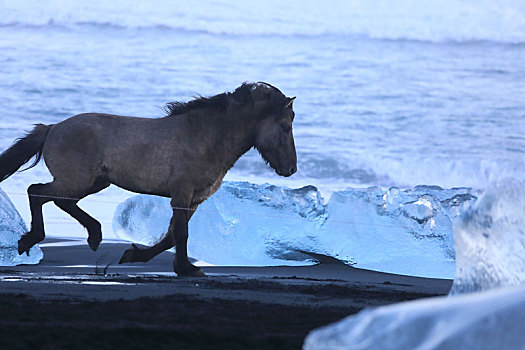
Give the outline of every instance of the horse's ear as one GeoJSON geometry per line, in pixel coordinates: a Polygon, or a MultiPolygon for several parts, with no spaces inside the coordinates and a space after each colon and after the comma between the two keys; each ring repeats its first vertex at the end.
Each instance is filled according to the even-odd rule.
{"type": "Polygon", "coordinates": [[[286,103],[285,104],[284,109],[287,109],[292,107],[293,105],[293,101],[295,100],[296,96],[295,96],[291,98],[288,98],[286,103]]]}

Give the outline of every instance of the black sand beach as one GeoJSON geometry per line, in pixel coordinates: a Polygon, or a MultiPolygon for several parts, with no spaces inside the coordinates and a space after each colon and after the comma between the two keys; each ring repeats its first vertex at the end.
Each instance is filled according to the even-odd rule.
{"type": "Polygon", "coordinates": [[[364,308],[444,294],[450,289],[452,281],[394,275],[352,268],[333,260],[320,257],[320,265],[303,267],[202,267],[208,278],[176,278],[172,272],[172,253],[166,252],[146,264],[119,265],[115,263],[129,245],[120,243],[103,243],[95,254],[82,242],[53,239],[43,241],[44,260],[38,265],[0,268],[0,348],[19,349],[112,349],[116,348],[139,349],[246,349],[300,349],[307,333],[312,329],[338,320],[364,308]]]}

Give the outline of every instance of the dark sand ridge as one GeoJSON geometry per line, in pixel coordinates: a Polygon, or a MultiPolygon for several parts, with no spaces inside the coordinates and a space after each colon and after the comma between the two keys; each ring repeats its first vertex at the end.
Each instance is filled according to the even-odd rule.
{"type": "Polygon", "coordinates": [[[375,272],[349,267],[333,259],[317,256],[322,263],[314,266],[296,267],[202,267],[208,278],[176,278],[172,271],[173,253],[165,252],[146,264],[119,265],[115,263],[129,244],[103,243],[95,254],[83,242],[52,239],[46,239],[43,244],[44,258],[39,265],[0,268],[0,315],[0,348],[25,348],[38,338],[37,344],[41,348],[57,349],[70,347],[103,349],[124,346],[128,348],[145,348],[152,346],[159,348],[253,348],[284,349],[299,348],[308,331],[368,307],[445,294],[450,290],[451,280],[420,278],[375,272]],[[73,242],[80,245],[65,246],[73,242]]]}

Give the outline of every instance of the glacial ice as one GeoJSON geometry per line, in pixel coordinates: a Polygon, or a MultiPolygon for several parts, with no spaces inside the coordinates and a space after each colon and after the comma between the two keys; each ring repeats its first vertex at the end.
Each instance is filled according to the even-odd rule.
{"type": "Polygon", "coordinates": [[[314,330],[305,338],[303,350],[332,350],[355,349],[363,350],[448,349],[472,349],[483,350],[502,349],[513,350],[524,349],[525,341],[525,285],[515,287],[507,287],[480,293],[424,299],[375,308],[366,309],[357,314],[325,327],[314,330]]]}
{"type": "MultiPolygon", "coordinates": [[[[215,265],[267,266],[274,265],[304,265],[313,263],[312,258],[300,251],[311,252],[330,256],[357,267],[393,273],[429,277],[452,278],[454,274],[454,242],[452,232],[452,220],[473,203],[476,199],[468,188],[443,189],[431,186],[418,186],[411,190],[392,188],[385,190],[375,187],[363,189],[350,189],[332,193],[330,200],[325,204],[319,191],[314,186],[292,189],[265,184],[259,185],[242,182],[224,182],[218,192],[200,206],[190,222],[189,255],[215,265]]],[[[138,195],[127,200],[119,205],[113,218],[113,229],[118,237],[134,242],[150,245],[159,240],[167,230],[171,216],[170,199],[142,195],[138,195]]]]}
{"type": "Polygon", "coordinates": [[[508,180],[490,186],[474,204],[464,210],[454,226],[456,261],[456,276],[449,297],[428,299],[365,310],[331,325],[312,331],[305,340],[304,350],[327,349],[490,349],[525,349],[525,233],[524,229],[525,197],[525,183],[513,180],[508,180]]]}
{"type": "Polygon", "coordinates": [[[476,202],[471,208],[464,213],[454,226],[456,253],[456,274],[451,292],[453,294],[485,290],[503,286],[511,286],[525,283],[525,183],[513,180],[507,180],[491,186],[476,202]]]}
{"type": "Polygon", "coordinates": [[[25,254],[19,255],[17,251],[18,241],[22,234],[28,231],[26,226],[20,215],[6,194],[0,189],[0,266],[13,266],[21,264],[38,264],[43,257],[43,254],[41,250],[37,245],[30,249],[29,256],[25,254]]]}

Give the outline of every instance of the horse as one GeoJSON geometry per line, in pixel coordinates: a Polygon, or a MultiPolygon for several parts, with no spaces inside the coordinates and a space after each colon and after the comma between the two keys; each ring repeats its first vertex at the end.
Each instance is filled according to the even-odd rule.
{"type": "Polygon", "coordinates": [[[79,200],[104,189],[112,184],[132,192],[169,197],[173,212],[167,232],[158,243],[142,249],[133,244],[123,254],[119,263],[146,262],[162,252],[175,246],[174,271],[178,276],[204,276],[203,271],[189,262],[187,253],[188,223],[198,206],[218,190],[226,173],[242,155],[252,148],[257,149],[263,159],[280,176],[289,177],[297,171],[297,159],[292,127],[295,114],[293,110],[294,97],[287,97],[277,88],[267,83],[244,83],[232,92],[226,92],[210,97],[197,97],[187,102],[169,102],[163,107],[165,116],[158,118],[140,118],[98,113],[79,114],[55,124],[36,124],[33,130],[15,141],[13,145],[0,155],[0,182],[12,175],[35,156],[34,162],[26,170],[36,165],[42,158],[53,178],[53,182],[30,185],[27,190],[31,215],[31,229],[18,240],[18,253],[22,254],[45,238],[42,210],[43,203],[53,202],[87,229],[89,247],[95,252],[102,240],[101,224],[77,205],[79,200]]]}

